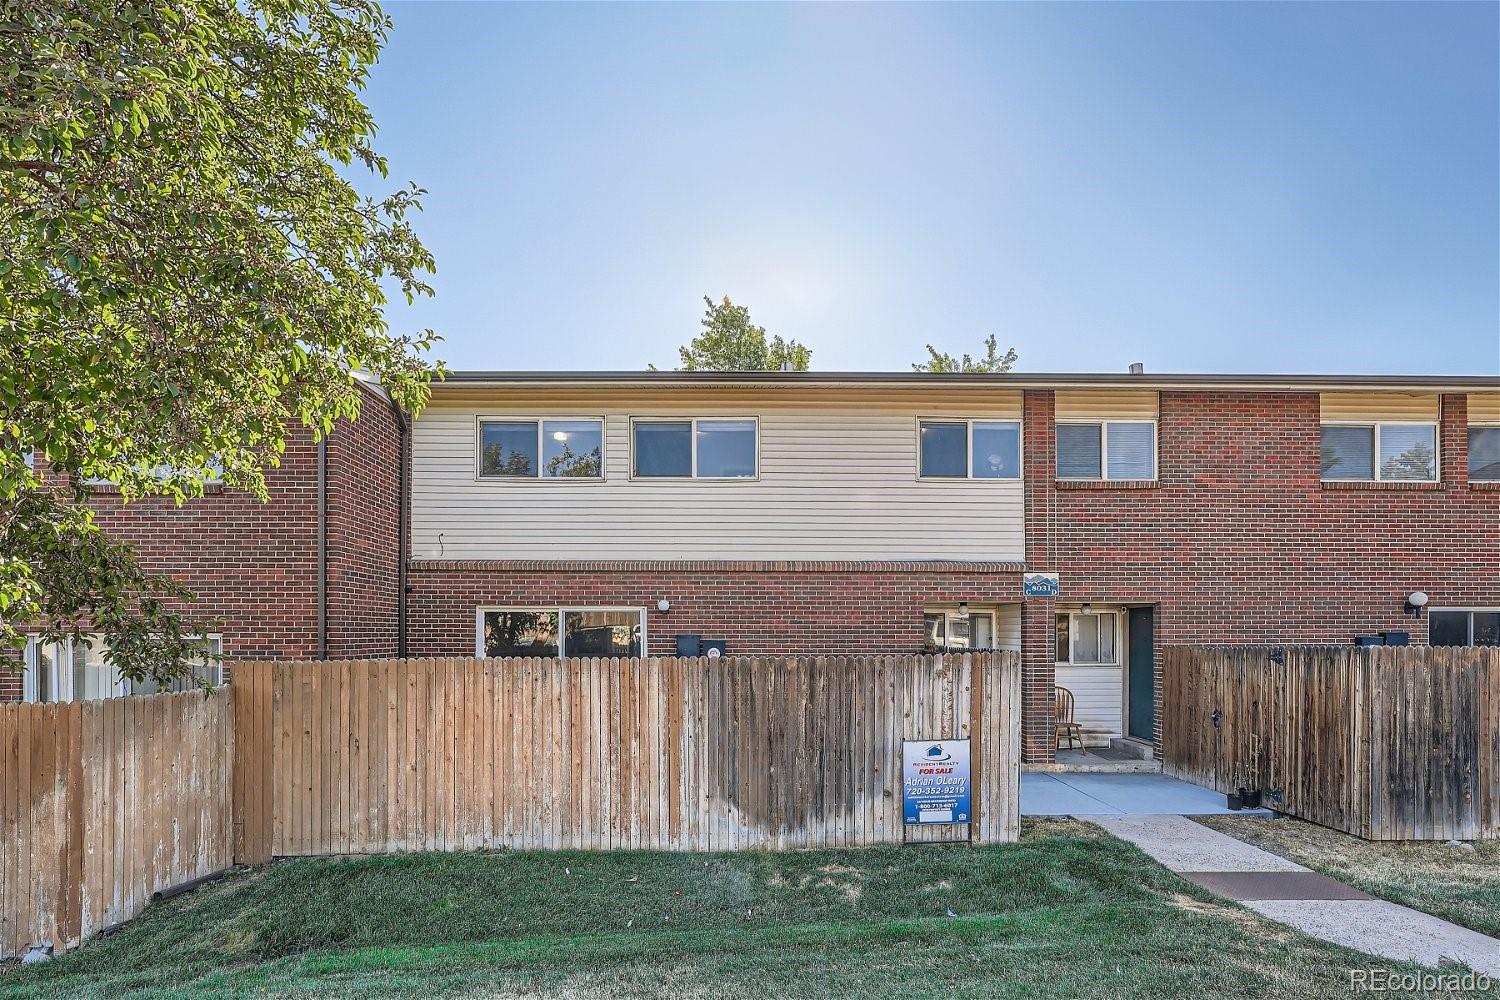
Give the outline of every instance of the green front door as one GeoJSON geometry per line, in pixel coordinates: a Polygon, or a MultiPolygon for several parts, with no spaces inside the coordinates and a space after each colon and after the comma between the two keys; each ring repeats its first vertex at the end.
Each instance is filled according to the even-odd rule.
{"type": "Polygon", "coordinates": [[[1129,639],[1128,662],[1128,697],[1129,715],[1128,732],[1130,736],[1149,743],[1153,741],[1154,727],[1155,675],[1154,666],[1154,609],[1146,606],[1128,609],[1129,639]]]}

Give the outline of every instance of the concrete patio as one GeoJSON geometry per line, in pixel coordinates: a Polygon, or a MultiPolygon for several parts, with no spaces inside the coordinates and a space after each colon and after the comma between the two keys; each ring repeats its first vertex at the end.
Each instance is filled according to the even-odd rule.
{"type": "MultiPolygon", "coordinates": [[[[1158,815],[1209,815],[1230,813],[1223,794],[1157,773],[1039,772],[1027,772],[1021,774],[1021,813],[1025,816],[1135,816],[1158,815]]],[[[1242,815],[1269,815],[1263,810],[1244,810],[1242,815]]]]}

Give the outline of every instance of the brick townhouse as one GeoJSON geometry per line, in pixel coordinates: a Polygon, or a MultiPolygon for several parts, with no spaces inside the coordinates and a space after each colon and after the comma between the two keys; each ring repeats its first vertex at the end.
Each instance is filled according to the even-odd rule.
{"type": "Polygon", "coordinates": [[[1026,759],[1051,760],[1053,701],[1058,686],[1070,692],[1087,741],[1148,748],[1159,741],[1159,654],[1164,645],[1187,642],[1352,642],[1356,640],[1500,644],[1500,377],[934,374],[903,373],[471,373],[450,375],[406,432],[375,394],[358,424],[340,428],[323,450],[300,441],[274,476],[269,506],[223,491],[179,509],[95,498],[112,531],[138,545],[150,566],[183,578],[224,623],[216,635],[225,656],[669,655],[681,651],[821,653],[1006,647],[1022,651],[1026,759]],[[1023,574],[1056,575],[1057,596],[1023,596],[1023,574]]]}

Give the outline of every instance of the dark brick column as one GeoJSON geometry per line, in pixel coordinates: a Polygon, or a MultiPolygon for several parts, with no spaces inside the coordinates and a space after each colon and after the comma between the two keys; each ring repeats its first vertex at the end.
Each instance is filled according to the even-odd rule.
{"type": "MultiPolygon", "coordinates": [[[[1052,391],[1029,390],[1024,393],[1024,478],[1026,551],[1026,570],[1034,572],[1053,570],[1054,497],[1055,467],[1054,396],[1052,391]]],[[[1022,611],[1022,742],[1024,763],[1049,763],[1054,760],[1055,612],[1053,599],[1026,599],[1022,611]]]]}
{"type": "Polygon", "coordinates": [[[1467,487],[1468,481],[1467,477],[1468,459],[1467,450],[1468,436],[1467,395],[1461,393],[1442,395],[1439,435],[1441,468],[1439,474],[1442,482],[1451,487],[1462,489],[1467,487]]]}

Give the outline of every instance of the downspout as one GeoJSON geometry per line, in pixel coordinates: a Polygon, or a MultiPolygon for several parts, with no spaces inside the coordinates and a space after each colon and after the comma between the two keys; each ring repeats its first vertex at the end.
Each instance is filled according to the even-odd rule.
{"type": "Polygon", "coordinates": [[[407,572],[408,564],[407,541],[407,474],[409,422],[405,413],[395,399],[390,399],[391,409],[398,426],[397,552],[398,556],[397,595],[397,658],[407,658],[407,572]]]}
{"type": "Polygon", "coordinates": [[[328,659],[328,636],[327,565],[328,548],[327,541],[327,440],[325,436],[318,444],[317,509],[318,573],[317,577],[318,625],[318,660],[328,659]]]}

